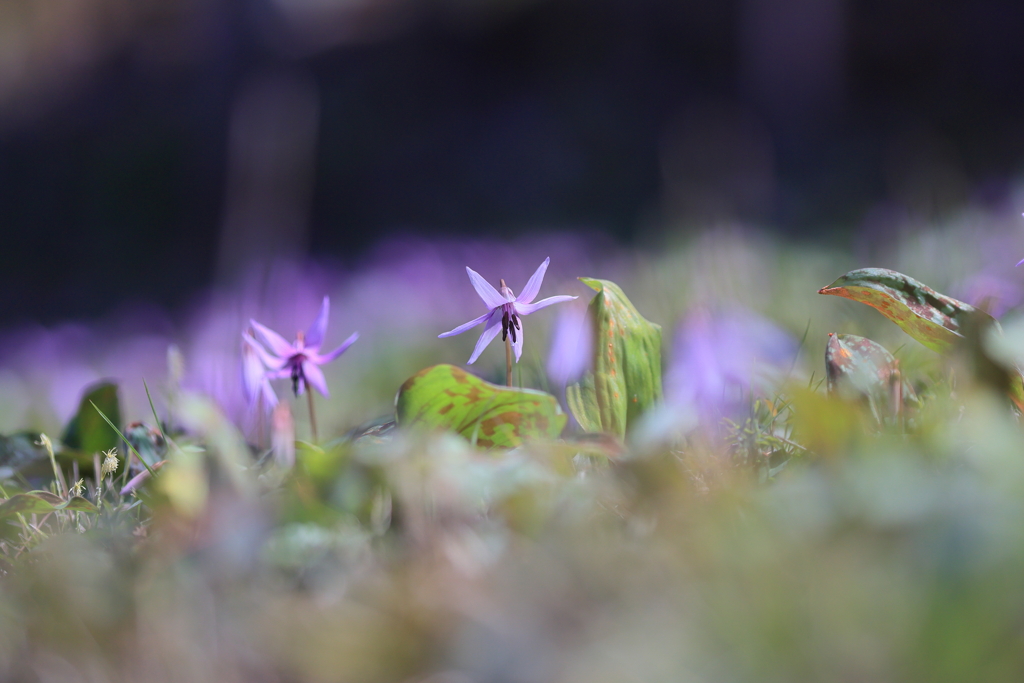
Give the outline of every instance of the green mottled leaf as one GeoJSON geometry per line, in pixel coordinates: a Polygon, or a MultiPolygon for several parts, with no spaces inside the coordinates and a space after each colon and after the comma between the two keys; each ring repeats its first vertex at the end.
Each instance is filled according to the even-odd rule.
{"type": "Polygon", "coordinates": [[[401,428],[414,425],[452,430],[483,447],[515,447],[527,440],[542,438],[558,438],[568,418],[561,410],[555,397],[540,391],[504,387],[492,384],[451,365],[437,365],[420,371],[403,384],[396,399],[396,421],[401,428]]]}
{"type": "Polygon", "coordinates": [[[818,293],[840,296],[864,303],[876,309],[925,346],[939,352],[950,351],[963,337],[961,330],[968,316],[977,313],[989,315],[965,303],[939,293],[913,278],[892,270],[877,268],[865,268],[852,271],[841,277],[829,286],[821,288],[818,293]]]}
{"type": "Polygon", "coordinates": [[[604,432],[622,437],[643,412],[662,398],[661,362],[661,327],[643,318],[617,284],[606,280],[579,278],[582,282],[598,292],[588,307],[594,336],[592,372],[566,390],[567,404],[583,429],[589,432],[604,432]]]}
{"type": "MultiPolygon", "coordinates": [[[[876,268],[865,268],[849,272],[830,285],[819,290],[819,294],[829,294],[851,299],[874,307],[922,344],[938,352],[948,352],[964,339],[963,329],[974,319],[974,324],[992,324],[998,331],[999,323],[988,313],[963,302],[939,293],[913,278],[892,270],[876,268]]],[[[1008,379],[1007,393],[1019,410],[1024,411],[1024,381],[1018,369],[1008,379]]]]}
{"type": "Polygon", "coordinates": [[[66,501],[52,493],[44,491],[34,491],[26,493],[18,494],[0,502],[0,519],[18,514],[46,513],[59,510],[65,510],[89,512],[97,512],[95,505],[84,498],[74,497],[66,501]]]}
{"type": "Polygon", "coordinates": [[[96,406],[116,425],[121,425],[121,417],[117,385],[109,382],[100,382],[89,387],[81,400],[76,414],[66,427],[61,440],[66,447],[85,454],[90,461],[93,454],[108,450],[119,445],[119,437],[97,411],[96,406]]]}

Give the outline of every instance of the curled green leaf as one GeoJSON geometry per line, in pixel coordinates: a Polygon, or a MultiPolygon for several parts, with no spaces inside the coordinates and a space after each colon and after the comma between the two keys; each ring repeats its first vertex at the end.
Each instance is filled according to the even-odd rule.
{"type": "Polygon", "coordinates": [[[838,296],[861,302],[873,307],[895,323],[912,337],[927,347],[939,352],[948,352],[963,338],[961,329],[969,316],[974,314],[989,315],[966,303],[939,293],[913,278],[895,271],[881,268],[865,268],[848,272],[828,286],[819,289],[818,293],[838,296]]]}
{"type": "Polygon", "coordinates": [[[603,432],[622,437],[639,416],[662,397],[661,354],[661,326],[644,319],[618,285],[610,281],[587,278],[578,279],[598,293],[588,307],[594,338],[592,371],[579,382],[568,387],[566,391],[567,404],[584,431],[603,432]]]}

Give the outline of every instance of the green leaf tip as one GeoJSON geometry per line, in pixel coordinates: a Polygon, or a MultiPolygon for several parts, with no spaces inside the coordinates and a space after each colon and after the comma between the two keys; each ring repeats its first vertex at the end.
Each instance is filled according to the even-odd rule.
{"type": "Polygon", "coordinates": [[[580,277],[580,281],[597,292],[588,308],[594,339],[591,372],[566,389],[567,404],[580,426],[587,432],[602,432],[622,437],[643,412],[662,399],[661,357],[662,335],[660,326],[644,318],[617,284],[608,280],[580,277]]]}

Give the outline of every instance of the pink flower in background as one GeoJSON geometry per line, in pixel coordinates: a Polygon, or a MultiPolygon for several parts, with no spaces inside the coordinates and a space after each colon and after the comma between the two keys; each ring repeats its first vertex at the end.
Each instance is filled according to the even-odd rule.
{"type": "Polygon", "coordinates": [[[255,334],[243,333],[243,348],[247,348],[256,354],[266,368],[261,378],[256,376],[254,363],[243,354],[243,374],[248,394],[252,399],[262,394],[266,399],[270,380],[291,378],[295,396],[304,394],[307,384],[315,388],[325,397],[330,396],[326,380],[319,366],[330,362],[339,356],[358,339],[358,333],[354,333],[337,348],[325,354],[319,353],[326,331],[329,313],[329,298],[325,296],[319,314],[306,333],[299,331],[294,343],[289,343],[277,333],[254,320],[249,321],[255,334]]]}
{"type": "Polygon", "coordinates": [[[478,325],[487,322],[468,363],[472,364],[501,330],[503,342],[510,335],[517,363],[521,357],[523,340],[522,326],[519,318],[556,303],[576,299],[576,296],[562,295],[555,296],[533,303],[539,292],[545,273],[550,261],[548,256],[530,278],[518,297],[501,281],[499,292],[475,271],[467,266],[466,270],[477,293],[489,309],[483,315],[438,336],[444,338],[460,334],[478,325]]]}

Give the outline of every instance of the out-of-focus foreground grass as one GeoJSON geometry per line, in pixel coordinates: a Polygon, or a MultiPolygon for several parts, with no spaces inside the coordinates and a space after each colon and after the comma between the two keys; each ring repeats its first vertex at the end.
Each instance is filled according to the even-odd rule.
{"type": "MultiPolygon", "coordinates": [[[[658,439],[627,439],[627,452],[608,457],[576,440],[509,450],[482,452],[454,434],[402,434],[299,445],[293,470],[256,465],[238,429],[213,403],[186,391],[167,398],[168,421],[183,427],[156,484],[116,506],[112,500],[77,530],[73,513],[12,519],[0,592],[0,660],[5,681],[435,681],[1019,681],[1024,672],[1024,431],[1006,401],[901,333],[865,306],[817,296],[814,291],[855,265],[892,266],[947,290],[988,267],[987,256],[968,257],[984,239],[974,226],[890,244],[881,262],[864,263],[823,250],[798,249],[741,236],[710,238],[642,263],[614,259],[586,264],[609,271],[572,273],[617,279],[645,315],[665,325],[667,356],[674,322],[692,305],[740,303],[799,335],[807,328],[802,355],[767,400],[789,404],[787,438],[803,444],[782,469],[766,473],[757,444],[713,429],[658,439]],[[923,399],[905,430],[872,429],[865,407],[814,391],[828,331],[865,333],[895,349],[923,399]]],[[[470,338],[448,358],[426,358],[418,347],[452,325],[415,315],[410,329],[330,378],[336,398],[319,403],[335,435],[366,417],[366,396],[393,394],[397,384],[389,375],[469,354],[470,338]]],[[[544,348],[539,326],[527,342],[544,348]]],[[[456,323],[470,317],[449,309],[456,323]]]]}

